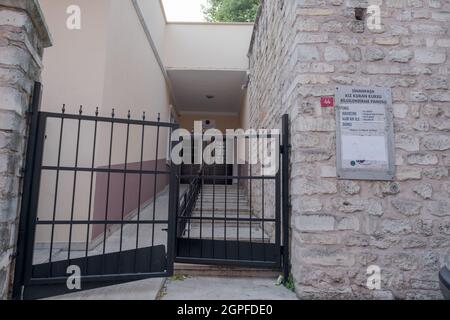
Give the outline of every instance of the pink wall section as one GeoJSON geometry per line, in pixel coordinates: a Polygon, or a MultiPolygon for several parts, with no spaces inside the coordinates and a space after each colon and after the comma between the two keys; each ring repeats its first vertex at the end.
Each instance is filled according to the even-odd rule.
{"type": "MultiPolygon", "coordinates": [[[[109,189],[108,210],[106,210],[106,205],[108,189],[108,173],[98,173],[96,177],[96,183],[94,203],[94,211],[93,220],[105,220],[105,215],[107,214],[106,220],[122,220],[122,206],[123,208],[123,215],[125,219],[139,207],[139,184],[141,178],[141,192],[140,205],[152,199],[154,195],[163,190],[169,183],[170,174],[160,174],[156,176],[156,191],[155,188],[155,175],[151,174],[126,174],[125,195],[124,197],[124,173],[110,173],[109,178],[109,189]]],[[[105,225],[94,225],[93,230],[92,239],[94,239],[104,232],[105,225]]],[[[169,172],[169,168],[166,163],[166,159],[158,160],[157,170],[167,172],[169,172]]],[[[142,170],[147,171],[151,171],[155,170],[155,161],[145,161],[142,170]]],[[[140,170],[140,162],[126,165],[128,170],[140,170]]],[[[112,169],[125,169],[124,164],[111,166],[112,169]]]]}

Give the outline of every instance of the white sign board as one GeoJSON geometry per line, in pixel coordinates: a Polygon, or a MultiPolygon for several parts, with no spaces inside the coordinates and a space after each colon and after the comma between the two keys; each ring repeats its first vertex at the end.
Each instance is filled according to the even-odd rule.
{"type": "Polygon", "coordinates": [[[394,145],[392,99],[390,88],[370,87],[360,87],[342,86],[336,88],[337,147],[337,170],[338,178],[347,179],[370,180],[393,180],[395,175],[394,154],[394,145]]]}

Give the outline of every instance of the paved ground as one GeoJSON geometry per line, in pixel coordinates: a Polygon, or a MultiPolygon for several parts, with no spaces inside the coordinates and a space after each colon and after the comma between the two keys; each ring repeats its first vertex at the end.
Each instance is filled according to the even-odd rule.
{"type": "MultiPolygon", "coordinates": [[[[170,300],[225,300],[229,299],[236,300],[296,300],[296,295],[282,286],[275,286],[276,279],[262,278],[256,278],[202,277],[175,277],[170,279],[158,278],[90,290],[82,292],[51,298],[53,300],[153,300],[157,299],[170,300]]],[[[168,189],[164,191],[158,197],[156,201],[156,215],[157,219],[167,218],[168,189]]],[[[135,231],[132,227],[128,226],[123,229],[123,242],[124,248],[133,248],[136,240],[135,231]]],[[[120,231],[114,231],[107,239],[107,252],[117,252],[120,241],[120,231]]],[[[147,226],[143,226],[139,243],[139,247],[150,246],[149,239],[152,231],[147,226]]],[[[167,234],[160,225],[155,231],[155,244],[166,244],[167,234]]],[[[48,261],[48,249],[35,252],[34,263],[42,263],[48,261]]],[[[54,261],[67,259],[67,251],[59,249],[54,251],[52,256],[54,261]]],[[[143,207],[141,217],[149,219],[153,212],[151,203],[143,207]]],[[[90,250],[89,255],[101,254],[104,245],[100,244],[90,250]]],[[[84,251],[73,251],[71,257],[84,257],[84,251]]]]}
{"type": "Polygon", "coordinates": [[[287,289],[283,286],[276,286],[276,279],[258,278],[239,278],[217,277],[190,277],[185,279],[176,278],[168,279],[161,295],[161,300],[297,300],[296,294],[287,289]]]}
{"type": "Polygon", "coordinates": [[[113,286],[89,290],[77,293],[69,294],[48,299],[51,300],[156,300],[165,280],[164,278],[157,278],[155,279],[150,279],[113,286]]]}
{"type": "Polygon", "coordinates": [[[276,286],[276,279],[258,278],[240,278],[218,277],[191,277],[185,278],[177,276],[166,280],[162,278],[145,280],[91,290],[50,298],[50,300],[158,300],[230,300],[297,300],[296,294],[281,286],[276,286]]]}

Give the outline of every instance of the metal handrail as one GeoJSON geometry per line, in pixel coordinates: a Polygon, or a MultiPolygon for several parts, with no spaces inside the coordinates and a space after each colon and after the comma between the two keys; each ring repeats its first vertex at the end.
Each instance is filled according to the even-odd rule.
{"type": "Polygon", "coordinates": [[[180,237],[183,235],[186,229],[189,219],[192,215],[193,210],[195,206],[198,196],[202,188],[202,179],[203,169],[201,169],[196,177],[192,181],[189,185],[188,189],[183,193],[179,199],[179,208],[177,214],[177,221],[178,219],[177,228],[177,236],[180,237]]]}

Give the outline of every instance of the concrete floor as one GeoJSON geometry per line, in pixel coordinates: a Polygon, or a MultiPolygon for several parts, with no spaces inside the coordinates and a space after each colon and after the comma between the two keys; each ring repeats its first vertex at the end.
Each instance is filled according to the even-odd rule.
{"type": "Polygon", "coordinates": [[[276,286],[276,279],[260,278],[245,278],[241,277],[237,278],[221,277],[176,277],[168,279],[161,278],[151,279],[96,289],[50,298],[49,300],[146,300],[175,300],[179,301],[186,300],[297,300],[296,294],[281,286],[276,286]]]}
{"type": "Polygon", "coordinates": [[[258,278],[240,278],[218,277],[191,277],[184,279],[168,279],[163,289],[161,296],[161,300],[297,300],[296,294],[287,289],[283,286],[276,286],[276,279],[258,278]]]}
{"type": "Polygon", "coordinates": [[[156,278],[106,287],[69,294],[50,298],[47,300],[137,300],[141,301],[146,300],[156,300],[160,291],[164,284],[166,278],[156,278]]]}

